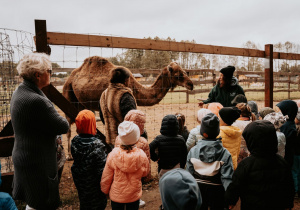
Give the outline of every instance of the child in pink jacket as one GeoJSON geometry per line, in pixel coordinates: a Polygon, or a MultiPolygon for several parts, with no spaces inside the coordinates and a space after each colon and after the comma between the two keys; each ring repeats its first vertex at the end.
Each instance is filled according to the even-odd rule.
{"type": "Polygon", "coordinates": [[[108,155],[106,164],[102,175],[101,184],[101,189],[105,194],[109,194],[111,201],[111,206],[113,210],[116,209],[133,209],[131,210],[139,209],[139,202],[142,195],[142,185],[141,178],[145,176],[149,173],[149,162],[147,157],[143,150],[137,148],[135,144],[139,139],[140,135],[140,131],[138,126],[132,122],[124,121],[119,125],[118,129],[119,137],[121,141],[121,147],[115,147],[109,155],[108,155]]]}

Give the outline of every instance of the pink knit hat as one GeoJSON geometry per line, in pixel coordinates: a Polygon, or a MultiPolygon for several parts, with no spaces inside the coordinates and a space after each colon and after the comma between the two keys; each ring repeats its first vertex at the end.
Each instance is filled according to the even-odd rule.
{"type": "Polygon", "coordinates": [[[297,105],[300,109],[300,100],[297,101],[297,105]]]}
{"type": "Polygon", "coordinates": [[[124,119],[125,121],[129,121],[133,122],[138,126],[140,130],[140,134],[143,134],[144,132],[144,126],[146,122],[146,117],[145,113],[139,110],[132,110],[130,111],[126,114],[126,115],[124,119]]]}
{"type": "Polygon", "coordinates": [[[218,116],[219,110],[223,108],[222,104],[221,104],[217,102],[212,102],[214,103],[209,103],[208,108],[211,112],[218,116]]]}
{"type": "Polygon", "coordinates": [[[212,112],[208,109],[203,108],[199,110],[198,109],[197,117],[198,121],[200,121],[201,122],[203,117],[207,114],[212,112]]]}

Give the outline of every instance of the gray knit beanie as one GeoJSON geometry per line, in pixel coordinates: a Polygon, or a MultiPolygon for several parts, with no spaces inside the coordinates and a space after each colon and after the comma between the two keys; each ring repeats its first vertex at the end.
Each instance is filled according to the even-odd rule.
{"type": "Polygon", "coordinates": [[[220,131],[220,126],[219,118],[213,113],[208,113],[204,118],[203,116],[200,129],[200,133],[204,138],[209,139],[214,139],[219,135],[220,131]]]}

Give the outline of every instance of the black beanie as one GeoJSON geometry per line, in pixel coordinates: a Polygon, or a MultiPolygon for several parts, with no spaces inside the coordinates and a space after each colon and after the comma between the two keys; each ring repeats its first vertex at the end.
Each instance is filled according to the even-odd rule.
{"type": "Polygon", "coordinates": [[[240,116],[241,114],[241,110],[240,110],[236,107],[225,107],[221,109],[220,108],[219,115],[224,122],[228,125],[232,125],[240,116]]]}
{"type": "Polygon", "coordinates": [[[219,135],[220,131],[219,120],[217,116],[213,113],[208,113],[207,115],[202,118],[201,124],[200,133],[204,138],[209,139],[214,139],[219,135]]]}
{"type": "Polygon", "coordinates": [[[226,67],[221,69],[220,72],[227,78],[232,78],[233,74],[235,70],[235,67],[233,66],[228,66],[226,67]]]}

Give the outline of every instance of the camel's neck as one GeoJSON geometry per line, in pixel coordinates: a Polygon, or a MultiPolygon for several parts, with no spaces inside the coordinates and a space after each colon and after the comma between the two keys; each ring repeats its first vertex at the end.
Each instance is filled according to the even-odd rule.
{"type": "Polygon", "coordinates": [[[168,74],[164,73],[166,74],[161,73],[156,79],[156,81],[149,87],[144,86],[142,85],[134,79],[134,81],[130,84],[134,87],[131,87],[132,89],[137,102],[137,105],[142,106],[151,106],[159,103],[167,93],[171,87],[171,82],[169,72],[168,74]]]}

